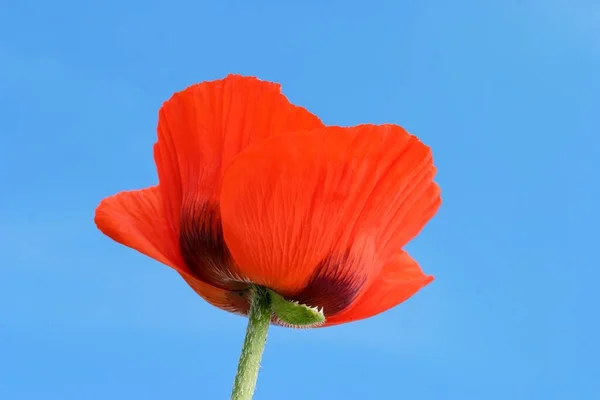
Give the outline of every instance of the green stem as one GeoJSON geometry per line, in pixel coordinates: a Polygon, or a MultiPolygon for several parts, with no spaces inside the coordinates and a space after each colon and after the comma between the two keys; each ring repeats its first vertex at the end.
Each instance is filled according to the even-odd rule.
{"type": "Polygon", "coordinates": [[[251,400],[255,389],[258,373],[263,352],[271,319],[271,313],[270,295],[266,289],[254,285],[251,289],[251,296],[247,330],[232,391],[231,400],[251,400]]]}

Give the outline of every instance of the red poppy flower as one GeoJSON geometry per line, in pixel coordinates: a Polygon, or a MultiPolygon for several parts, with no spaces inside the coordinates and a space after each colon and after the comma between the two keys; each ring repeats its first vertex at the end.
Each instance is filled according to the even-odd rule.
{"type": "Polygon", "coordinates": [[[323,309],[327,326],[371,317],[405,301],[434,278],[422,272],[418,264],[402,249],[436,212],[441,202],[439,188],[433,181],[435,170],[430,149],[397,125],[364,125],[346,128],[324,126],[318,118],[302,108],[293,105],[281,94],[279,85],[252,78],[231,75],[222,80],[197,84],[177,93],[163,105],[159,113],[158,138],[154,151],[159,180],[158,186],[136,191],[123,192],[103,200],[96,211],[95,221],[99,229],[109,237],[175,269],[200,296],[213,305],[231,312],[247,314],[249,306],[247,292],[250,284],[263,285],[287,299],[323,309]]]}

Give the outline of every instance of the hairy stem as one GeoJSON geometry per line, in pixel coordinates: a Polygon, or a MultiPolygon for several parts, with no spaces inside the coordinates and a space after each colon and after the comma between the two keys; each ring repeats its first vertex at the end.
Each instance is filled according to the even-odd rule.
{"type": "Polygon", "coordinates": [[[253,286],[251,289],[251,301],[248,319],[248,324],[246,333],[231,396],[231,400],[251,400],[255,389],[259,369],[266,341],[268,331],[271,319],[271,302],[269,293],[266,289],[258,286],[253,286]]]}

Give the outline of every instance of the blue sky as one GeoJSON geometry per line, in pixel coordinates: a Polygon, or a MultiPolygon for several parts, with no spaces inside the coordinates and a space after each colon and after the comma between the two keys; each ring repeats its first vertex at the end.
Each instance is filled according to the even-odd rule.
{"type": "Polygon", "coordinates": [[[206,305],[171,269],[107,239],[94,228],[93,211],[100,199],[115,192],[149,186],[157,181],[152,155],[158,107],[171,93],[196,82],[223,77],[232,71],[281,82],[285,95],[319,115],[327,124],[399,123],[433,147],[445,202],[437,216],[408,249],[436,281],[400,307],[373,319],[322,330],[298,331],[275,328],[271,330],[255,399],[595,399],[600,398],[598,298],[599,263],[597,258],[600,139],[600,6],[596,0],[416,1],[172,1],[86,2],[58,0],[51,2],[21,0],[0,6],[0,399],[227,399],[245,329],[245,320],[206,305]]]}

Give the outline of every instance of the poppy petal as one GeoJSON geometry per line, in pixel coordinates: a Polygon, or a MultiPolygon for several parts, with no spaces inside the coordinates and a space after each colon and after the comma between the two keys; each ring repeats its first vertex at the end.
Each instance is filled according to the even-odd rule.
{"type": "Polygon", "coordinates": [[[222,237],[218,197],[224,171],[236,155],[247,147],[261,141],[270,136],[323,126],[318,118],[303,108],[292,105],[281,92],[279,85],[249,77],[231,75],[222,80],[200,83],[175,94],[162,107],[159,113],[158,141],[155,147],[155,157],[168,223],[179,243],[184,261],[194,276],[204,281],[226,289],[237,290],[241,288],[239,281],[245,279],[236,270],[222,237]]]}
{"type": "Polygon", "coordinates": [[[141,190],[123,192],[104,199],[96,209],[95,222],[100,231],[117,242],[134,249],[176,270],[198,294],[210,303],[222,309],[230,310],[240,308],[237,299],[226,291],[212,286],[190,276],[187,272],[178,250],[177,243],[167,226],[163,211],[163,206],[159,188],[156,186],[141,190]]]}
{"type": "Polygon", "coordinates": [[[329,127],[271,138],[238,156],[225,174],[220,200],[225,240],[241,272],[253,282],[267,287],[288,298],[310,306],[321,306],[328,317],[344,310],[355,300],[363,287],[369,287],[388,260],[423,227],[439,204],[439,190],[433,182],[435,170],[429,148],[400,127],[393,125],[362,125],[351,128],[329,127]]]}
{"type": "Polygon", "coordinates": [[[379,275],[368,289],[350,306],[344,311],[327,319],[325,326],[335,325],[368,318],[384,312],[405,301],[412,296],[422,288],[433,281],[433,277],[424,274],[416,261],[409,256],[406,252],[402,251],[390,262],[386,264],[379,275]]]}
{"type": "Polygon", "coordinates": [[[185,267],[179,255],[177,243],[166,226],[163,216],[163,206],[158,185],[146,189],[122,192],[104,199],[96,209],[95,222],[100,231],[117,242],[134,249],[154,259],[179,271],[185,271],[185,267]]]}

